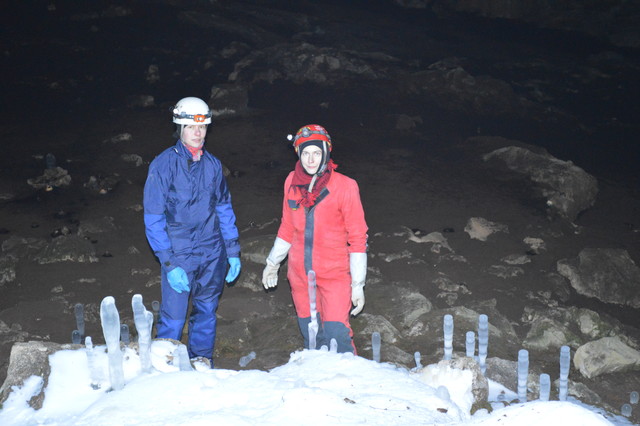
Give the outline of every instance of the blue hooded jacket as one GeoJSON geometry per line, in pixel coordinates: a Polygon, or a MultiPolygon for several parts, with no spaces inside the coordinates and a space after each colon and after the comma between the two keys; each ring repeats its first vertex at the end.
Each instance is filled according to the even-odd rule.
{"type": "Polygon", "coordinates": [[[204,255],[240,257],[240,248],[231,199],[220,161],[205,150],[199,161],[193,161],[191,154],[179,139],[176,145],[164,151],[151,162],[144,190],[144,214],[145,228],[148,241],[164,268],[168,271],[180,266],[187,270],[192,266],[190,260],[204,255]]]}

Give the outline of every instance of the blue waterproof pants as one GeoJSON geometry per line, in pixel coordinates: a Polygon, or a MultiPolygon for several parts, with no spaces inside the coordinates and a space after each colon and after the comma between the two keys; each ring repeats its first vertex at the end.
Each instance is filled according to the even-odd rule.
{"type": "Polygon", "coordinates": [[[202,356],[209,359],[213,368],[213,356],[216,334],[216,326],[217,322],[216,313],[220,297],[223,291],[227,261],[224,252],[217,251],[215,258],[212,253],[198,256],[192,256],[185,269],[189,280],[190,292],[177,293],[169,284],[163,267],[161,276],[162,296],[159,319],[157,326],[157,337],[174,339],[180,341],[185,323],[189,306],[189,299],[191,299],[191,312],[189,320],[188,339],[188,353],[191,358],[202,356]]]}

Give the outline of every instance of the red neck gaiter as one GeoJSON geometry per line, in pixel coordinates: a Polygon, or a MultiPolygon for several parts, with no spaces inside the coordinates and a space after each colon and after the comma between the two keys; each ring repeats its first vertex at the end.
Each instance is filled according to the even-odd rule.
{"type": "Polygon", "coordinates": [[[203,151],[201,146],[197,148],[191,146],[186,144],[183,141],[183,144],[188,150],[191,153],[193,162],[194,161],[199,161],[201,157],[203,151]]]}
{"type": "Polygon", "coordinates": [[[323,174],[317,177],[311,192],[308,191],[309,186],[313,177],[307,173],[299,160],[295,166],[294,174],[289,191],[298,204],[304,206],[302,207],[310,208],[314,206],[317,198],[322,190],[325,188],[331,176],[332,171],[339,167],[330,159],[323,174]]]}

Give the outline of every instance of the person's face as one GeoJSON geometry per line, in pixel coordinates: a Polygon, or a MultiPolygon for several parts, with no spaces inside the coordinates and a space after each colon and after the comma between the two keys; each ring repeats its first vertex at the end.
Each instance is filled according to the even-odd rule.
{"type": "Polygon", "coordinates": [[[322,158],[322,149],[316,146],[308,146],[301,152],[300,158],[302,165],[307,173],[311,175],[315,174],[318,170],[321,164],[322,158]]]}
{"type": "Polygon", "coordinates": [[[185,125],[182,131],[181,140],[186,144],[194,148],[198,148],[202,146],[204,142],[206,135],[207,129],[207,125],[201,124],[197,125],[185,125]]]}

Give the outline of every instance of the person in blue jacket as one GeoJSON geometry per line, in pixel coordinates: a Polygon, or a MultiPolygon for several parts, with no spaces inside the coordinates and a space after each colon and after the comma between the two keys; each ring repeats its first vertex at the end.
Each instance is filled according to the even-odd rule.
{"type": "Polygon", "coordinates": [[[213,369],[213,356],[216,333],[216,312],[225,282],[233,282],[238,276],[241,268],[239,237],[229,191],[219,160],[203,148],[207,131],[207,125],[211,123],[211,110],[203,100],[193,97],[187,97],[178,101],[173,110],[173,121],[177,126],[178,141],[176,145],[165,150],[151,162],[144,190],[144,219],[146,235],[149,243],[161,263],[161,286],[162,296],[159,319],[157,325],[157,338],[181,339],[191,299],[191,311],[188,330],[188,351],[191,358],[202,357],[209,359],[213,369]]]}

